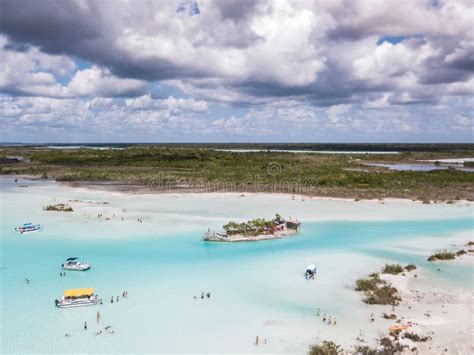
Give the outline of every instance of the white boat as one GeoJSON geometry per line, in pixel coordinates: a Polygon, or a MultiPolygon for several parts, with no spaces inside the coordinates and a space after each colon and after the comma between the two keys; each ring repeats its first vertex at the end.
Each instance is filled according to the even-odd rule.
{"type": "Polygon", "coordinates": [[[98,304],[102,304],[102,300],[98,296],[94,294],[94,288],[79,288],[77,289],[69,289],[64,291],[64,295],[59,300],[55,299],[55,306],[61,308],[69,308],[76,307],[89,306],[98,304]]]}
{"type": "Polygon", "coordinates": [[[316,265],[312,264],[311,264],[307,266],[305,273],[305,277],[307,280],[312,279],[314,279],[316,274],[316,265]]]}
{"type": "Polygon", "coordinates": [[[15,231],[17,231],[21,233],[21,234],[26,233],[40,231],[42,228],[43,227],[39,224],[35,224],[28,222],[30,223],[25,223],[22,225],[15,228],[15,231]]]}
{"type": "Polygon", "coordinates": [[[62,270],[81,271],[85,271],[90,269],[90,264],[86,262],[81,262],[77,261],[78,257],[73,257],[66,259],[66,262],[62,264],[62,270]]]}

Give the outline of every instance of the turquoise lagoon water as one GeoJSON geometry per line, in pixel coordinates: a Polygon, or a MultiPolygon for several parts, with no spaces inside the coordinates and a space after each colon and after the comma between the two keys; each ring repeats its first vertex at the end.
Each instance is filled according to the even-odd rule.
{"type": "Polygon", "coordinates": [[[401,206],[359,204],[356,209],[383,210],[379,217],[351,218],[350,205],[335,201],[300,202],[281,197],[231,197],[211,195],[178,197],[173,195],[153,196],[128,196],[68,189],[51,182],[19,181],[28,188],[17,187],[11,178],[1,178],[1,251],[0,258],[1,304],[1,348],[3,353],[56,352],[60,353],[227,352],[285,352],[304,353],[310,343],[329,337],[341,342],[351,342],[362,328],[371,337],[390,323],[379,319],[373,324],[364,324],[373,308],[364,305],[351,287],[357,277],[379,269],[386,262],[416,263],[424,273],[423,282],[430,287],[473,289],[472,268],[464,264],[442,265],[442,272],[425,260],[429,252],[472,234],[472,206],[426,206],[418,204],[401,219],[386,218],[385,214],[401,206]],[[228,219],[250,218],[263,214],[267,217],[282,210],[301,212],[303,224],[302,233],[294,238],[253,243],[215,244],[201,242],[201,236],[208,226],[216,228],[228,219]],[[93,287],[104,300],[104,305],[71,309],[55,309],[54,302],[66,288],[93,287]],[[108,201],[109,205],[92,204],[78,208],[72,213],[43,212],[41,207],[54,201],[61,202],[74,198],[108,201]],[[70,256],[78,256],[94,265],[89,272],[68,272],[67,277],[59,277],[61,263],[70,256]],[[13,230],[16,225],[29,221],[45,225],[42,232],[20,235],[13,230]],[[337,327],[326,326],[314,314],[317,307],[338,319],[337,327]],[[302,275],[308,263],[316,263],[319,275],[315,281],[305,281],[302,275]],[[312,214],[323,215],[324,207],[348,214],[346,218],[311,218],[312,214]],[[95,336],[95,332],[110,324],[115,333],[95,336]],[[125,289],[130,297],[111,304],[110,297],[120,295],[125,289]],[[202,292],[211,291],[211,299],[193,299],[202,292]],[[257,347],[253,345],[256,335],[268,342],[257,347]],[[97,309],[102,314],[101,324],[97,325],[95,319],[97,309]],[[110,220],[97,220],[97,213],[104,213],[110,220]],[[85,320],[89,325],[87,332],[82,329],[85,320]]]}

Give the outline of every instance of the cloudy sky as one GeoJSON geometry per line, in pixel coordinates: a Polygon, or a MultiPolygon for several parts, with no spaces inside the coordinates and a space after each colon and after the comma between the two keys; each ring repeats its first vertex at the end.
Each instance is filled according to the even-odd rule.
{"type": "Polygon", "coordinates": [[[311,1],[267,0],[130,1],[102,0],[0,0],[0,141],[19,142],[390,142],[469,142],[473,141],[474,73],[474,1],[418,0],[317,0],[311,1]]]}

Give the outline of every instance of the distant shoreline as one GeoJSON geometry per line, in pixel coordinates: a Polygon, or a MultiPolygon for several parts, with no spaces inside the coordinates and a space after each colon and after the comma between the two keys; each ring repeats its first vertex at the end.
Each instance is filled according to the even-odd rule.
{"type": "MultiPolygon", "coordinates": [[[[172,195],[181,194],[185,195],[198,194],[239,194],[243,196],[248,195],[280,195],[295,198],[303,198],[327,200],[356,202],[361,201],[377,201],[381,203],[384,201],[396,200],[423,203],[427,203],[422,199],[414,197],[398,196],[385,196],[359,197],[356,193],[352,194],[346,190],[344,194],[331,194],[326,192],[321,194],[309,193],[293,193],[285,191],[263,191],[241,190],[227,191],[229,190],[210,190],[197,187],[189,188],[178,187],[162,190],[151,188],[147,185],[134,182],[116,181],[60,181],[49,179],[46,181],[53,181],[59,185],[66,187],[88,190],[98,192],[109,192],[133,196],[134,195],[172,195]]],[[[20,178],[36,181],[43,181],[42,176],[21,174],[21,175],[0,174],[0,177],[13,179],[20,178]]],[[[473,199],[465,198],[457,200],[452,200],[448,198],[439,198],[428,201],[433,204],[440,203],[472,203],[473,199]]]]}

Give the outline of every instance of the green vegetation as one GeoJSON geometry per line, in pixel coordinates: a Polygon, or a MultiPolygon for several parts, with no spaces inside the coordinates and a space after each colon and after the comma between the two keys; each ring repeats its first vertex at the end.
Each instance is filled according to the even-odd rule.
{"type": "Polygon", "coordinates": [[[458,250],[460,251],[456,252],[456,256],[461,256],[465,254],[467,254],[467,253],[466,251],[462,249],[463,250],[458,250]]]}
{"type": "Polygon", "coordinates": [[[442,250],[438,251],[432,255],[427,259],[428,261],[447,260],[453,260],[456,258],[456,254],[453,252],[449,252],[445,250],[442,250]]]}
{"type": "Polygon", "coordinates": [[[253,236],[272,233],[272,227],[279,224],[282,220],[280,215],[276,214],[274,219],[270,220],[260,219],[256,219],[241,223],[232,222],[232,221],[224,225],[223,228],[228,235],[234,235],[239,234],[249,236],[253,236]]]}
{"type": "Polygon", "coordinates": [[[50,211],[69,212],[73,212],[73,208],[68,205],[62,203],[53,205],[48,205],[42,209],[44,209],[46,211],[50,211]]]}
{"type": "Polygon", "coordinates": [[[311,355],[336,355],[344,353],[358,355],[389,355],[398,354],[402,353],[407,346],[401,344],[396,340],[394,340],[387,336],[378,339],[377,344],[373,346],[359,344],[349,351],[344,352],[343,348],[339,345],[331,341],[326,340],[319,344],[311,345],[308,354],[311,355]]]}
{"type": "Polygon", "coordinates": [[[407,332],[402,335],[402,338],[406,338],[411,340],[415,342],[426,342],[432,339],[428,336],[419,336],[418,334],[409,332],[407,332]]]}
{"type": "Polygon", "coordinates": [[[357,280],[356,281],[356,291],[373,291],[377,289],[378,285],[383,283],[384,282],[380,277],[378,273],[373,273],[367,278],[361,278],[357,280]]]}
{"type": "Polygon", "coordinates": [[[398,317],[394,314],[389,314],[383,313],[383,318],[386,319],[390,320],[394,320],[398,317]]]}
{"type": "Polygon", "coordinates": [[[397,264],[386,264],[382,271],[382,273],[387,274],[396,275],[404,271],[404,269],[401,265],[397,264]]]}
{"type": "Polygon", "coordinates": [[[310,346],[308,354],[311,355],[337,355],[343,353],[342,347],[341,346],[336,344],[332,341],[328,341],[324,340],[321,344],[312,345],[310,346]]]}
{"type": "MultiPolygon", "coordinates": [[[[429,201],[464,199],[474,199],[474,174],[457,170],[417,171],[390,171],[384,168],[364,166],[363,162],[387,162],[388,156],[373,154],[297,154],[281,152],[254,152],[240,153],[220,151],[194,145],[138,145],[120,149],[80,149],[62,150],[43,147],[0,147],[0,174],[27,174],[52,178],[67,182],[117,182],[125,184],[130,188],[147,188],[163,191],[190,190],[194,191],[279,192],[364,199],[372,198],[401,197],[429,201]],[[26,159],[14,162],[4,159],[9,156],[19,156],[26,159]]],[[[413,149],[414,151],[389,156],[390,162],[414,162],[420,159],[439,159],[474,155],[470,145],[462,145],[451,151],[440,151],[441,148],[452,149],[447,146],[407,145],[404,149],[413,149]],[[437,151],[418,151],[421,149],[432,149],[437,151]]],[[[291,148],[308,149],[304,144],[291,148]]],[[[394,145],[380,148],[385,149],[398,147],[394,145]]],[[[318,145],[312,145],[310,149],[317,149],[318,145]]],[[[211,148],[226,148],[222,145],[211,148]]],[[[286,146],[277,146],[282,150],[286,146]]]]}
{"type": "Polygon", "coordinates": [[[405,270],[409,272],[414,270],[418,268],[415,265],[410,263],[411,264],[406,265],[404,268],[405,270]]]}
{"type": "Polygon", "coordinates": [[[467,244],[467,246],[474,246],[474,241],[469,241],[467,244]]]}
{"type": "Polygon", "coordinates": [[[388,337],[385,337],[379,340],[379,345],[377,346],[360,345],[356,346],[352,354],[361,355],[386,355],[401,354],[407,346],[402,345],[398,342],[394,341],[388,337]]]}
{"type": "Polygon", "coordinates": [[[389,283],[381,279],[378,273],[374,273],[365,278],[361,278],[356,281],[356,285],[355,290],[357,291],[364,292],[364,296],[363,301],[368,304],[389,305],[398,305],[401,300],[398,294],[398,290],[389,283]]]}

